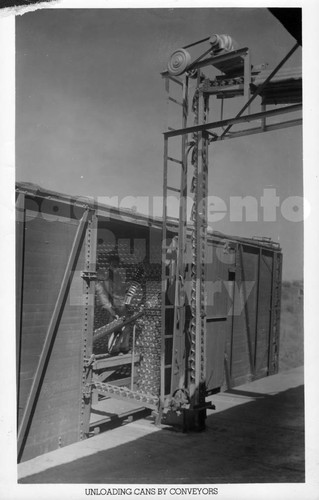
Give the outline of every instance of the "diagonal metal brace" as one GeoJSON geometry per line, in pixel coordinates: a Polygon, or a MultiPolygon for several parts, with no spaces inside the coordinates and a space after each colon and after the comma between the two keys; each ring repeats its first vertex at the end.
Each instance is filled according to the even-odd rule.
{"type": "MultiPolygon", "coordinates": [[[[297,49],[300,46],[297,42],[293,47],[270,74],[263,83],[254,93],[251,97],[246,103],[236,116],[235,118],[239,118],[243,113],[250,105],[253,101],[262,91],[273,77],[285,63],[297,49]]],[[[232,126],[234,124],[230,124],[223,132],[219,138],[220,139],[222,139],[228,132],[232,126]]]]}

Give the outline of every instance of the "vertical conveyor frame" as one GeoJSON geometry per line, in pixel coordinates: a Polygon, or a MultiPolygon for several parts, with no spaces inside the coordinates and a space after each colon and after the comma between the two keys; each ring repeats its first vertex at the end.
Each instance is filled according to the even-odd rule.
{"type": "MultiPolygon", "coordinates": [[[[188,360],[188,377],[185,385],[189,396],[191,410],[206,409],[205,398],[206,393],[205,382],[206,341],[205,298],[205,253],[207,234],[207,206],[208,147],[212,142],[294,126],[302,123],[301,119],[286,121],[266,126],[266,118],[301,110],[301,104],[289,106],[283,106],[275,110],[266,111],[262,102],[262,112],[252,114],[249,107],[262,92],[273,77],[296,50],[299,46],[297,42],[293,47],[257,89],[251,95],[251,65],[249,49],[244,48],[231,52],[202,59],[208,51],[187,67],[184,78],[190,76],[197,78],[197,109],[195,109],[195,122],[193,126],[184,126],[180,129],[168,129],[164,134],[164,191],[163,214],[163,229],[162,320],[162,361],[161,400],[164,404],[165,364],[165,328],[166,258],[167,217],[166,196],[168,161],[168,140],[172,137],[193,135],[193,157],[194,175],[192,185],[194,195],[192,215],[193,223],[191,239],[192,246],[191,293],[190,299],[192,316],[190,328],[190,352],[188,360]],[[243,71],[244,81],[243,90],[244,104],[236,116],[218,121],[208,122],[208,108],[209,92],[200,82],[206,78],[200,74],[200,68],[211,65],[218,67],[221,62],[228,61],[239,56],[243,58],[243,71]],[[234,133],[229,133],[231,126],[255,120],[261,120],[261,126],[254,129],[244,129],[234,133]],[[221,134],[211,133],[212,129],[222,129],[221,134]],[[202,116],[199,111],[199,104],[202,99],[202,116]],[[201,117],[203,123],[198,123],[201,117]]],[[[275,286],[274,292],[276,296],[274,301],[273,340],[274,348],[272,369],[276,370],[278,354],[279,333],[279,320],[278,305],[281,301],[275,286]]],[[[277,282],[281,271],[280,257],[276,263],[275,278],[277,282]]],[[[176,79],[167,71],[161,74],[167,79],[176,79]]],[[[254,367],[254,360],[250,352],[251,367],[254,367]]],[[[172,379],[171,388],[171,398],[174,384],[172,379]]],[[[180,346],[175,341],[175,347],[180,346]]],[[[177,298],[175,293],[175,307],[177,298]]],[[[174,326],[174,339],[176,331],[174,326]]]]}
{"type": "MultiPolygon", "coordinates": [[[[205,286],[207,223],[208,138],[208,134],[204,131],[194,134],[190,149],[192,148],[193,179],[191,190],[193,197],[192,215],[193,225],[191,236],[192,257],[191,262],[191,284],[190,307],[191,314],[189,355],[186,361],[186,346],[184,327],[185,323],[185,304],[182,298],[184,293],[182,282],[186,276],[187,204],[188,195],[187,176],[187,156],[188,142],[187,134],[181,134],[182,145],[181,176],[179,207],[178,236],[178,247],[176,267],[176,272],[174,278],[175,291],[174,298],[174,314],[170,392],[171,398],[180,389],[184,390],[189,397],[190,409],[204,408],[206,391],[205,379],[206,375],[206,349],[205,286]],[[186,378],[186,363],[187,361],[187,381],[186,378]]],[[[166,332],[166,312],[169,307],[166,303],[167,273],[166,261],[167,251],[167,228],[169,218],[167,208],[167,193],[169,189],[177,190],[168,186],[168,170],[170,161],[177,162],[169,154],[169,146],[168,137],[164,135],[164,166],[163,189],[163,235],[162,258],[162,346],[161,369],[161,407],[165,406],[165,386],[166,374],[165,369],[169,368],[165,361],[166,351],[166,341],[171,332],[166,332]]],[[[196,86],[193,104],[194,118],[195,124],[206,123],[208,115],[208,97],[199,92],[202,75],[198,70],[196,78],[196,86]]],[[[183,81],[182,122],[182,129],[187,127],[188,107],[188,75],[186,74],[183,81]]],[[[166,75],[166,90],[169,96],[169,79],[180,83],[180,79],[166,75]]],[[[172,102],[180,102],[168,97],[172,102]]]]}
{"type": "MultiPolygon", "coordinates": [[[[181,284],[185,276],[186,243],[187,221],[187,135],[182,135],[181,140],[181,159],[176,159],[169,155],[169,147],[168,138],[164,136],[164,164],[163,187],[163,221],[162,244],[162,322],[161,363],[161,383],[160,394],[161,408],[164,408],[165,396],[166,369],[171,369],[170,390],[171,395],[176,389],[184,387],[185,383],[185,346],[184,337],[185,309],[181,295],[183,292],[181,284]],[[178,245],[175,269],[175,275],[171,277],[173,281],[174,297],[174,304],[167,304],[167,268],[166,264],[167,252],[169,248],[167,235],[168,231],[168,210],[167,199],[169,190],[179,194],[179,216],[176,221],[178,225],[178,245]],[[170,163],[180,168],[180,184],[178,188],[168,185],[168,172],[170,163]],[[170,366],[166,364],[165,349],[167,340],[172,337],[172,360],[170,366]],[[173,332],[166,332],[167,314],[169,310],[173,311],[173,332]]],[[[165,77],[165,87],[167,94],[167,100],[181,106],[182,110],[181,128],[187,127],[188,107],[188,75],[183,80],[170,76],[165,77]],[[174,83],[182,88],[182,100],[178,101],[170,96],[170,82],[174,83]]]]}
{"type": "MultiPolygon", "coordinates": [[[[190,375],[189,386],[191,406],[192,409],[203,407],[205,403],[205,397],[206,387],[205,383],[206,375],[206,354],[205,281],[206,257],[207,223],[207,188],[208,140],[206,132],[200,131],[194,134],[194,150],[193,154],[194,174],[193,180],[194,194],[192,211],[193,217],[193,224],[191,240],[192,244],[192,273],[191,296],[191,308],[192,316],[190,334],[191,343],[189,365],[190,363],[190,375]]],[[[208,101],[199,90],[201,79],[201,73],[198,69],[197,76],[197,83],[194,109],[195,119],[195,124],[199,124],[199,120],[203,124],[206,122],[208,113],[208,101]]]]}

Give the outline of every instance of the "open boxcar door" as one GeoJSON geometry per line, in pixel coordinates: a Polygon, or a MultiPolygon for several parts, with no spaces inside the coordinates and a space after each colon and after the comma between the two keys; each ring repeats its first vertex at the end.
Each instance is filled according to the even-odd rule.
{"type": "Polygon", "coordinates": [[[89,428],[90,399],[86,397],[86,388],[90,380],[90,371],[87,367],[87,362],[91,354],[94,306],[94,282],[90,280],[95,270],[96,242],[96,217],[93,210],[82,204],[71,204],[49,196],[29,195],[21,189],[17,191],[16,274],[17,309],[17,377],[18,435],[18,460],[23,461],[83,439],[89,428]]]}

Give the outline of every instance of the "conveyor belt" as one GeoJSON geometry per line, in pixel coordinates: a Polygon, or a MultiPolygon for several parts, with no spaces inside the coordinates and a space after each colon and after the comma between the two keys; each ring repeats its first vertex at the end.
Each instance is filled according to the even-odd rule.
{"type": "Polygon", "coordinates": [[[125,387],[121,387],[114,385],[97,381],[94,381],[93,384],[98,393],[109,396],[116,399],[138,402],[142,404],[145,408],[157,409],[159,397],[154,395],[131,390],[125,387]]]}
{"type": "MultiPolygon", "coordinates": [[[[302,100],[302,68],[288,68],[279,70],[272,78],[260,93],[262,100],[262,104],[266,105],[287,104],[300,103],[302,100]]],[[[231,77],[227,74],[217,75],[215,79],[205,79],[201,87],[203,92],[212,95],[216,95],[217,98],[232,98],[244,94],[244,79],[242,75],[231,77]]],[[[252,71],[251,80],[251,89],[255,91],[258,87],[262,86],[273,70],[264,69],[258,72],[252,71]]]]}
{"type": "Polygon", "coordinates": [[[139,312],[129,317],[124,316],[113,321],[99,328],[94,331],[93,342],[94,346],[100,340],[117,330],[133,322],[144,314],[144,310],[139,312]]]}

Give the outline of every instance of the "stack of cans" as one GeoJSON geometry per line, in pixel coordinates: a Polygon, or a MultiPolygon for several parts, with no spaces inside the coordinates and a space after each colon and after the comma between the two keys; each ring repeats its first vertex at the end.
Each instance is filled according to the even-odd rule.
{"type": "MultiPolygon", "coordinates": [[[[160,259],[161,251],[160,246],[150,250],[152,256],[157,255],[150,263],[145,254],[145,249],[134,247],[134,253],[132,254],[128,245],[119,243],[115,250],[114,245],[103,243],[98,245],[97,266],[99,270],[108,270],[111,258],[115,255],[119,258],[119,272],[123,281],[123,304],[125,304],[125,313],[126,319],[142,310],[144,314],[136,321],[136,334],[135,353],[140,355],[140,362],[137,366],[135,382],[137,390],[146,394],[158,395],[160,391],[161,330],[161,266],[160,259]]],[[[106,317],[106,312],[96,299],[95,304],[95,313],[94,328],[96,332],[107,324],[106,317]]],[[[95,343],[98,353],[107,352],[107,339],[102,339],[95,343]]],[[[132,346],[132,334],[131,336],[131,348],[132,346]]]]}
{"type": "Polygon", "coordinates": [[[160,390],[160,371],[161,349],[161,285],[160,276],[161,278],[160,266],[155,265],[153,266],[147,266],[147,271],[145,276],[146,280],[146,297],[144,315],[138,320],[139,332],[137,343],[137,350],[141,356],[140,364],[137,370],[137,386],[139,391],[149,394],[158,395],[160,390]]]}

